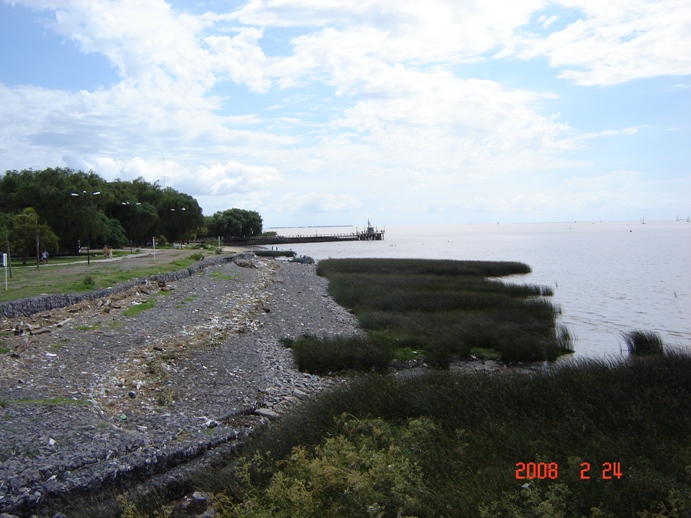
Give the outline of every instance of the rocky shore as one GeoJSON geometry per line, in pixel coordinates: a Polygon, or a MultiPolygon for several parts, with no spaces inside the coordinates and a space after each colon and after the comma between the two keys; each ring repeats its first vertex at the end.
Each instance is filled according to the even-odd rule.
{"type": "Polygon", "coordinates": [[[25,317],[0,319],[1,346],[6,352],[0,355],[0,512],[18,516],[55,516],[73,496],[91,494],[116,487],[126,489],[146,480],[154,484],[178,484],[192,468],[241,443],[252,431],[284,413],[294,404],[340,381],[301,373],[295,369],[291,353],[278,340],[303,334],[348,334],[357,332],[357,320],[328,296],[326,280],[316,275],[314,266],[253,258],[215,265],[171,283],[155,282],[130,287],[122,292],[25,317]],[[142,305],[150,308],[127,317],[128,309],[142,305]]]}

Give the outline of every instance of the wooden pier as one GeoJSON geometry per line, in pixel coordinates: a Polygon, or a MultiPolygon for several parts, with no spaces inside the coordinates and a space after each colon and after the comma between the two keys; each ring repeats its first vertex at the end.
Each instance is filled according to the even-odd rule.
{"type": "Polygon", "coordinates": [[[228,239],[223,241],[224,245],[232,246],[235,245],[243,245],[247,246],[258,245],[278,245],[285,244],[310,243],[348,241],[355,241],[359,240],[358,234],[353,233],[348,234],[314,235],[283,236],[257,237],[242,238],[242,237],[228,239]]]}
{"type": "Polygon", "coordinates": [[[307,243],[335,242],[348,241],[361,241],[384,240],[385,229],[380,230],[372,226],[369,222],[365,230],[342,234],[327,234],[323,235],[315,234],[311,235],[281,236],[240,237],[223,240],[223,244],[228,246],[239,245],[245,246],[260,245],[277,245],[307,243]]]}

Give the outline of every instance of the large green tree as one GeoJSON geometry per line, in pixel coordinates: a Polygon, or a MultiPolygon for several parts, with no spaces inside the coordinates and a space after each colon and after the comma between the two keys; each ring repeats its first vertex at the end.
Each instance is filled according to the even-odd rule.
{"type": "Polygon", "coordinates": [[[221,212],[217,212],[206,219],[207,235],[211,237],[219,236],[224,239],[239,237],[253,237],[261,234],[263,224],[261,216],[255,211],[233,208],[221,212]]]}
{"type": "Polygon", "coordinates": [[[65,168],[50,168],[40,171],[26,170],[20,171],[7,171],[0,179],[0,205],[8,212],[16,214],[29,207],[34,208],[43,223],[48,225],[59,238],[62,246],[69,249],[75,249],[78,240],[86,240],[86,221],[89,217],[93,225],[94,235],[105,234],[105,230],[99,223],[97,215],[102,209],[103,200],[92,199],[87,204],[83,193],[104,192],[107,182],[92,172],[86,173],[65,168]]]}
{"type": "Polygon", "coordinates": [[[12,251],[21,255],[23,264],[27,265],[27,257],[31,255],[37,255],[40,250],[47,250],[52,253],[57,252],[58,248],[59,239],[52,231],[48,225],[40,223],[38,213],[32,208],[26,208],[12,218],[9,224],[8,234],[10,246],[12,251]]]}
{"type": "Polygon", "coordinates": [[[194,198],[186,194],[178,192],[170,188],[165,188],[157,206],[159,218],[159,234],[163,234],[169,242],[182,242],[191,240],[196,238],[198,232],[204,227],[204,220],[202,211],[197,202],[194,198]]]}
{"type": "Polygon", "coordinates": [[[194,239],[200,235],[229,237],[256,236],[262,233],[262,218],[256,211],[229,209],[205,219],[198,203],[193,197],[170,188],[162,189],[158,182],[150,183],[140,177],[131,181],[116,180],[109,183],[92,171],[86,173],[66,168],[49,168],[41,171],[28,170],[8,171],[0,177],[0,210],[13,217],[29,207],[34,208],[42,225],[48,225],[57,237],[63,250],[75,251],[78,243],[96,248],[107,244],[111,246],[140,245],[150,243],[153,236],[164,235],[169,241],[182,242],[194,239]]]}
{"type": "Polygon", "coordinates": [[[121,223],[125,231],[128,240],[135,246],[144,245],[156,235],[158,226],[160,219],[156,207],[150,203],[146,202],[139,202],[132,198],[132,201],[121,202],[119,206],[113,208],[113,212],[121,223]]]}

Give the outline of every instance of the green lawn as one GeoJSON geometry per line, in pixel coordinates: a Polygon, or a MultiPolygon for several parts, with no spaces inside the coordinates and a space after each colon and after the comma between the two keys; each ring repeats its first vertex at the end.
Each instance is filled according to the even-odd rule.
{"type": "Polygon", "coordinates": [[[191,256],[198,252],[194,250],[164,250],[156,252],[156,257],[137,254],[121,253],[126,258],[116,261],[92,260],[90,265],[70,259],[51,259],[49,266],[41,265],[37,270],[36,265],[24,266],[12,264],[12,278],[8,280],[8,290],[4,291],[4,273],[0,273],[3,283],[0,292],[0,302],[46,294],[83,292],[113,286],[118,283],[139,278],[182,269],[198,261],[191,256]]]}

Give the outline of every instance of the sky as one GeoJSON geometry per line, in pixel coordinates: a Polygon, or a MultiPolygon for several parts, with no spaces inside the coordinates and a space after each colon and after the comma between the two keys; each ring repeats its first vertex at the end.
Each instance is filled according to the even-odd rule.
{"type": "Polygon", "coordinates": [[[142,178],[195,196],[206,215],[233,207],[259,211],[266,226],[351,225],[462,224],[467,223],[684,219],[691,215],[691,3],[687,0],[291,0],[199,1],[171,0],[0,0],[0,171],[62,167],[94,172],[108,180],[142,178]]]}

